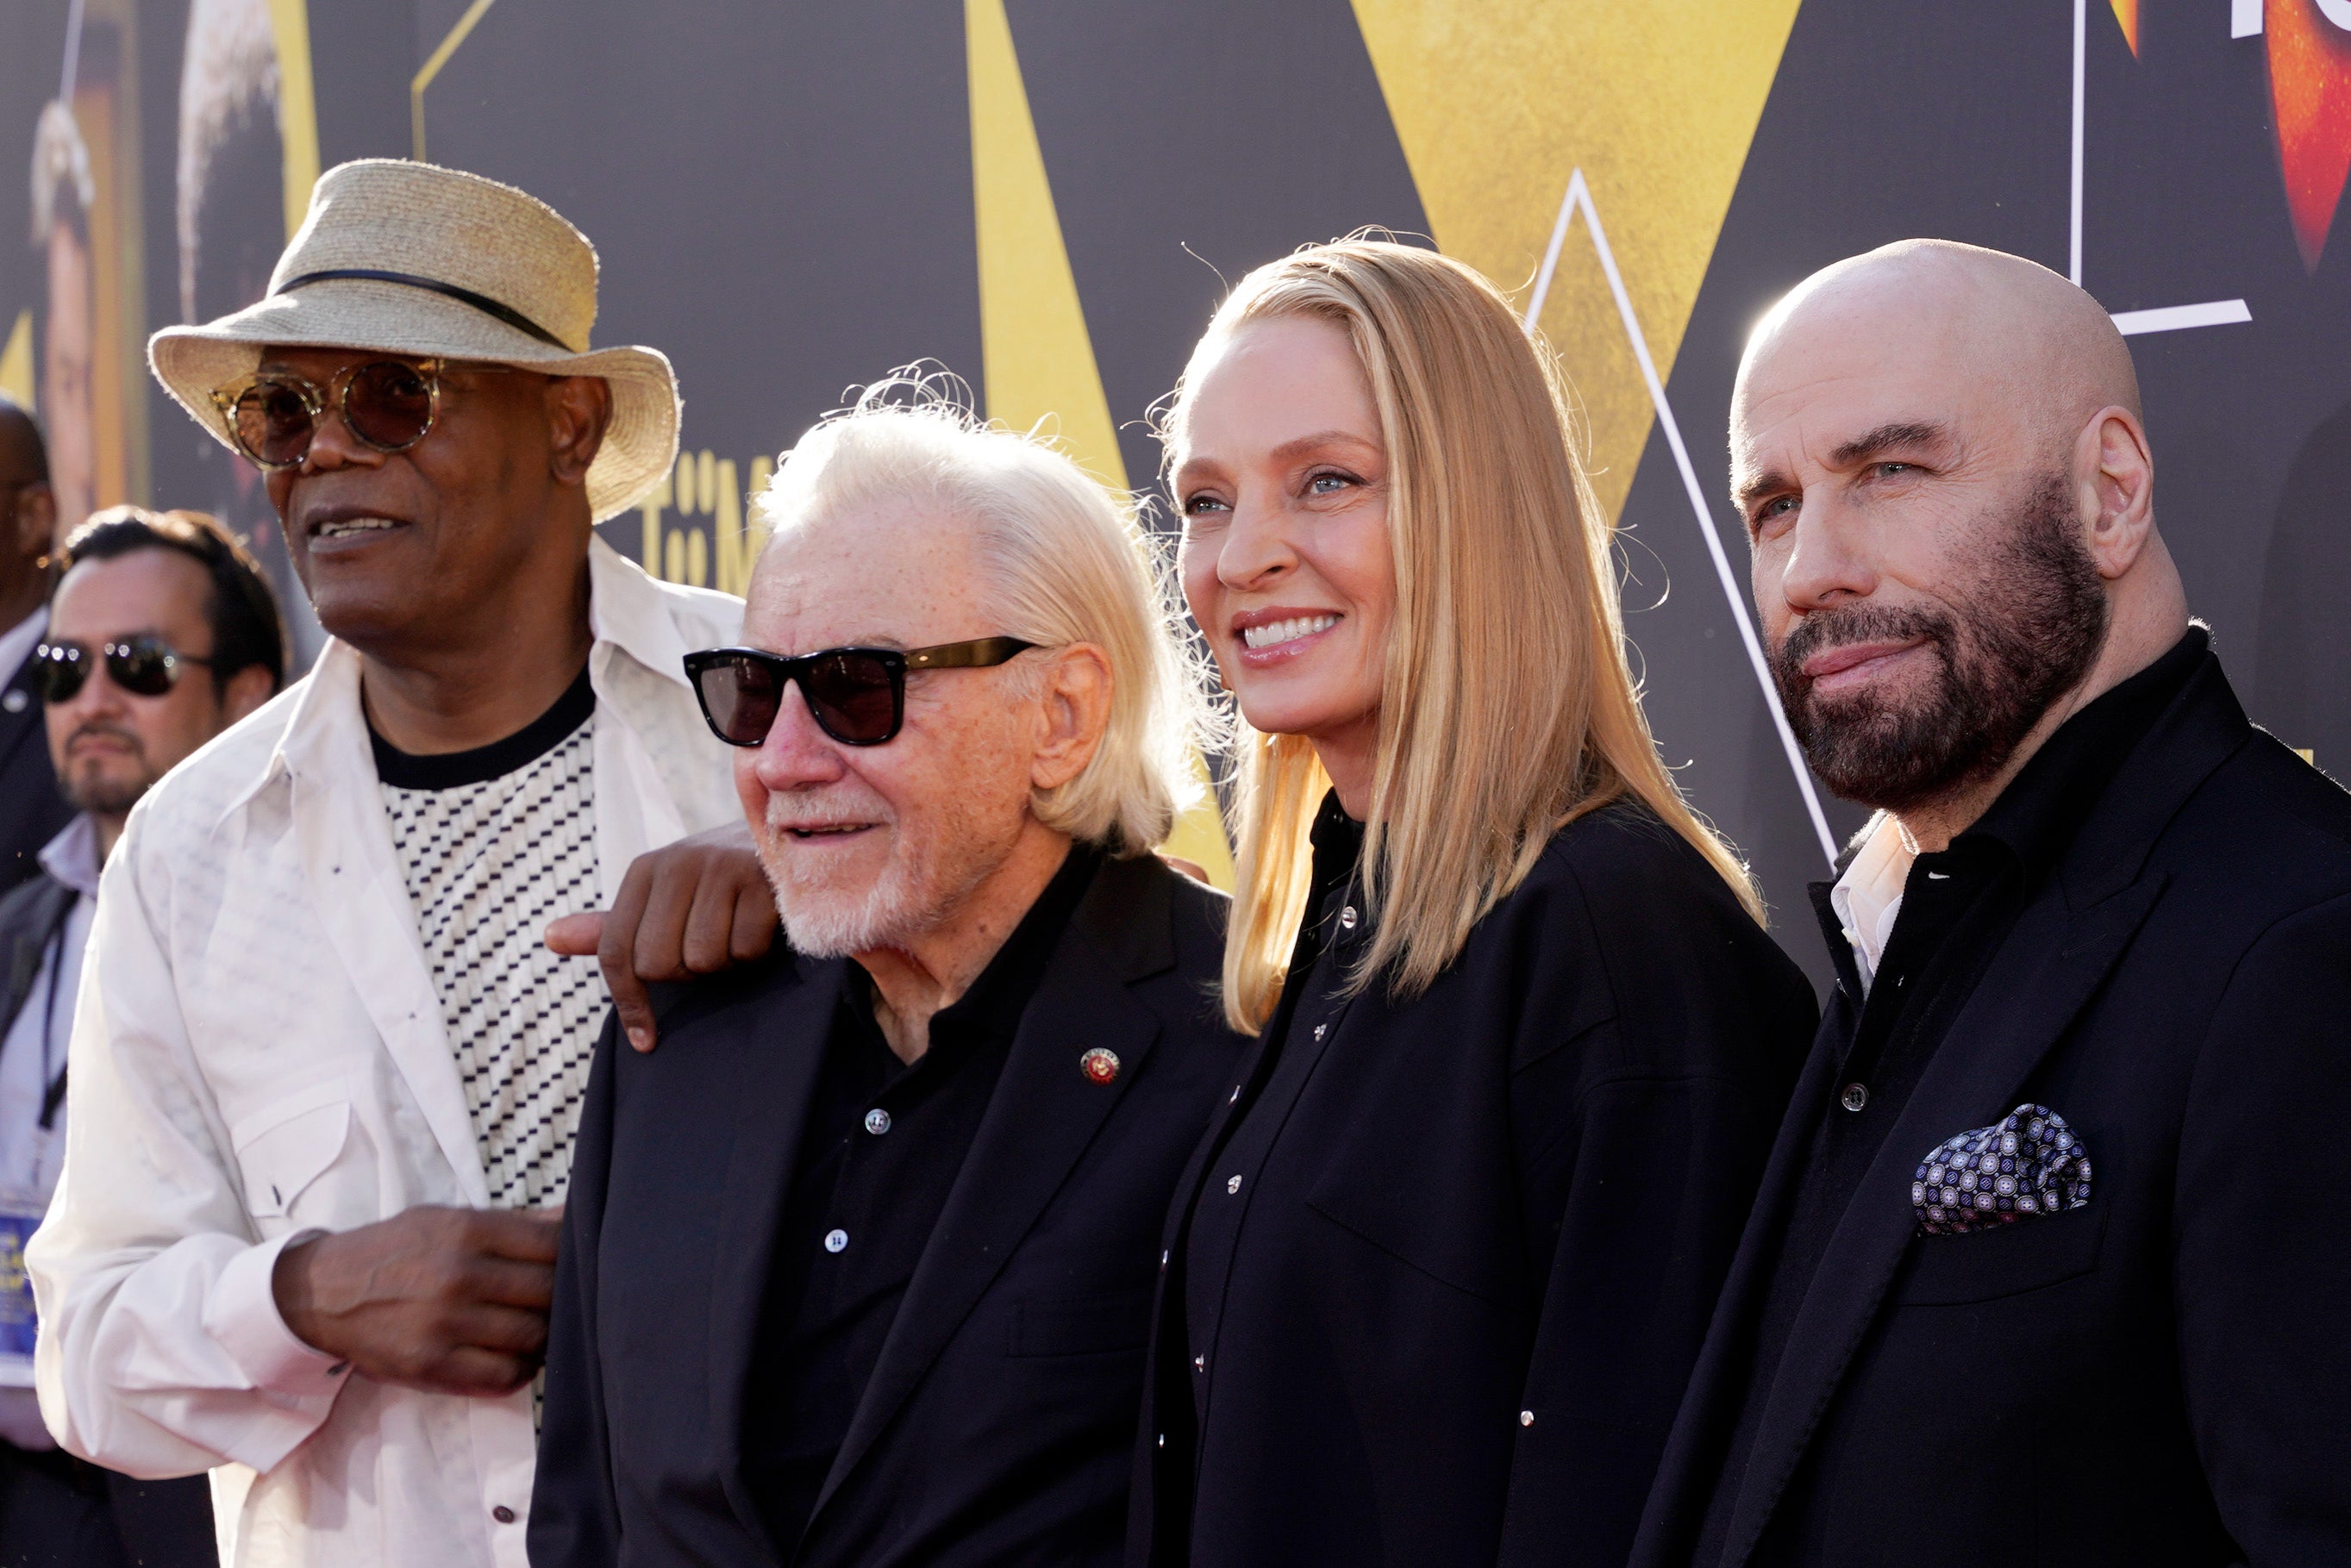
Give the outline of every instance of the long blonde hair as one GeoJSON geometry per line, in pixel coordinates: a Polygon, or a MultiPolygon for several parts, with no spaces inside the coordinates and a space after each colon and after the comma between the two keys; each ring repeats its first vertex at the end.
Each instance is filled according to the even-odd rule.
{"type": "MultiPolygon", "coordinates": [[[[1363,860],[1363,896],[1375,921],[1374,938],[1352,985],[1384,973],[1399,998],[1422,992],[1458,955],[1474,925],[1524,879],[1559,828],[1629,795],[1706,857],[1759,923],[1762,906],[1737,854],[1687,805],[1657,755],[1628,669],[1609,523],[1594,500],[1573,448],[1568,387],[1551,353],[1523,328],[1499,290],[1475,270],[1428,250],[1361,237],[1310,247],[1249,273],[1217,310],[1193,362],[1248,323],[1298,315],[1330,320],[1347,331],[1369,380],[1389,461],[1386,512],[1397,599],[1383,680],[1377,753],[1363,860]]],[[[1232,806],[1237,883],[1224,959],[1224,1012],[1236,1029],[1256,1033],[1276,1006],[1311,882],[1310,825],[1329,782],[1307,738],[1259,732],[1239,723],[1232,806]]],[[[1171,455],[1182,447],[1188,371],[1165,420],[1171,455]]]]}

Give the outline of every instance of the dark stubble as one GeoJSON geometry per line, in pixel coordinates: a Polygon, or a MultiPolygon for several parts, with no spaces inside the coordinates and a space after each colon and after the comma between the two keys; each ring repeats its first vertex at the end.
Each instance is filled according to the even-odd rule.
{"type": "Polygon", "coordinates": [[[1773,674],[1790,724],[1814,773],[1837,795],[1868,806],[1899,811],[1946,797],[1997,772],[2057,698],[2078,684],[2099,654],[2107,627],[2107,604],[2097,570],[2081,540],[2068,483],[2055,474],[2043,478],[1986,553],[1975,580],[1944,593],[1951,612],[1851,605],[1811,612],[1771,653],[1773,674]],[[1934,655],[1938,669],[1928,692],[1895,697],[1870,692],[1821,698],[1801,665],[1818,652],[1853,643],[1920,638],[1934,655]]]}

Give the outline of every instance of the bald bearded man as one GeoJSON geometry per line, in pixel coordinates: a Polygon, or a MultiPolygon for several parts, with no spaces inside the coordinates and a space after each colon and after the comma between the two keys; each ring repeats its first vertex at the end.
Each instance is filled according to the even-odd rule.
{"type": "Polygon", "coordinates": [[[2127,348],[2087,294],[2021,258],[1939,242],[1907,242],[1827,268],[1773,308],[1748,345],[1730,413],[1733,491],[1750,534],[1755,595],[1789,719],[1821,779],[1876,811],[1834,883],[1813,892],[1841,978],[1780,1137],[1651,1500],[1635,1563],[1682,1565],[2275,1564],[2351,1561],[2351,1475],[2341,1442],[2351,1401],[2351,1282],[2340,1175],[2351,1166],[2351,797],[2245,718],[2156,526],[2152,462],[2127,348]]]}

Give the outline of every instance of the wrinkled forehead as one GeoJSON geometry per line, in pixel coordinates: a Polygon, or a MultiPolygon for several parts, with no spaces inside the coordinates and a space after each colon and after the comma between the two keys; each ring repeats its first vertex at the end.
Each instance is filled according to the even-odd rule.
{"type": "Polygon", "coordinates": [[[745,638],[752,645],[793,654],[847,645],[914,647],[999,633],[987,620],[987,578],[976,525],[940,507],[909,501],[882,500],[825,506],[788,522],[766,546],[747,594],[745,638]]]}
{"type": "Polygon", "coordinates": [[[1971,444],[2002,443],[2022,434],[2012,371],[1960,310],[1944,302],[1877,295],[1810,301],[1765,321],[1743,357],[1730,407],[1730,446],[1734,476],[1759,466],[1825,457],[1827,454],[1872,432],[1893,426],[1933,426],[1961,435],[1971,444]]]}

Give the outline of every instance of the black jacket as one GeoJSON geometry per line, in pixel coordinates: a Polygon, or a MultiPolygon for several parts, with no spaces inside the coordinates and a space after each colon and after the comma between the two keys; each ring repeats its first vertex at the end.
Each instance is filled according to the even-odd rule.
{"type": "Polygon", "coordinates": [[[1198,1206],[1249,1204],[1211,1325],[1162,1302],[1130,1542],[1130,1562],[1194,1564],[1423,1568],[1519,1563],[1620,1565],[1816,1013],[1812,988],[1696,851],[1640,807],[1620,803],[1560,831],[1526,880],[1477,925],[1455,963],[1421,996],[1399,1003],[1378,983],[1346,1000],[1340,985],[1372,934],[1343,887],[1310,915],[1332,933],[1280,1048],[1294,1073],[1306,1052],[1311,1074],[1288,1108],[1258,1086],[1262,1047],[1244,1071],[1249,1115],[1286,1114],[1273,1153],[1247,1173],[1225,1166],[1253,1137],[1245,1120],[1226,1148],[1226,1110],[1183,1178],[1167,1237],[1188,1270],[1207,1265],[1185,1241],[1198,1206]],[[1209,1379],[1194,1469],[1185,1429],[1196,1376],[1209,1379]]]}
{"type": "Polygon", "coordinates": [[[28,657],[0,689],[0,891],[5,891],[39,872],[37,852],[70,821],[73,812],[59,792],[47,746],[43,703],[31,685],[33,661],[28,657]]]}
{"type": "Polygon", "coordinates": [[[672,991],[663,1001],[661,1046],[648,1056],[601,1040],[571,1180],[549,1349],[544,1427],[528,1540],[533,1562],[549,1568],[603,1563],[1086,1564],[1115,1563],[1120,1552],[1159,1230],[1175,1178],[1231,1078],[1240,1041],[1222,1027],[1212,988],[1220,964],[1224,901],[1147,857],[1105,862],[1072,918],[1027,1010],[985,1118],[912,1281],[797,1556],[768,1541],[739,1470],[743,1396],[779,1213],[847,964],[781,958],[672,991]],[[1119,1058],[1113,1082],[1090,1082],[1080,1058],[1098,1046],[1119,1058]]]}
{"type": "MultiPolygon", "coordinates": [[[[2351,1153],[2351,797],[2249,723],[2209,654],[2098,800],[1963,1005],[1839,1225],[1795,1318],[1774,1393],[1762,1410],[1725,1561],[1912,1568],[2001,1563],[2255,1565],[2350,1561],[2351,1267],[2338,1197],[2351,1153]],[[1910,1185],[1930,1150],[2031,1102],[2055,1111],[2083,1141],[2095,1176],[2087,1206],[1972,1234],[1920,1236],[1910,1185]]],[[[1806,1071],[1659,1474],[1634,1562],[1647,1568],[1688,1562],[1747,1375],[1743,1357],[1816,1113],[1837,1090],[1836,1057],[1855,1016],[1849,955],[1844,977],[1806,1071]]]]}
{"type": "MultiPolygon", "coordinates": [[[[48,952],[79,895],[42,870],[0,896],[0,1040],[4,1038],[31,997],[48,952]]],[[[72,998],[67,997],[59,1009],[60,1044],[70,1026],[72,998]]]]}

